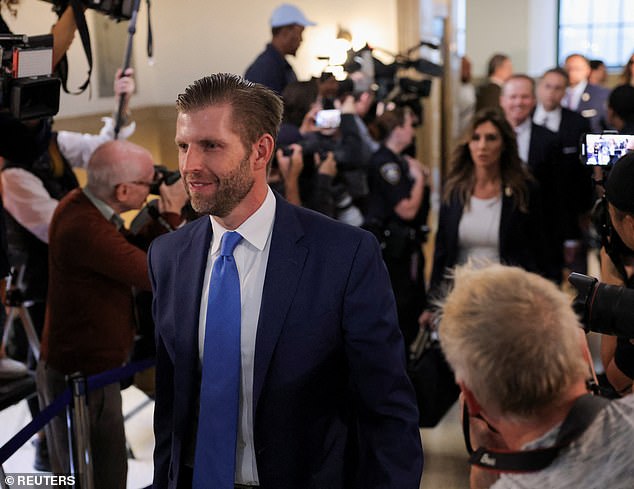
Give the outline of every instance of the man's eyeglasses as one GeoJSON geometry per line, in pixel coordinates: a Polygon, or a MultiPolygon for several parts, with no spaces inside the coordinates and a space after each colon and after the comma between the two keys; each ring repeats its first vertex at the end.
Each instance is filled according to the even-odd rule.
{"type": "Polygon", "coordinates": [[[115,185],[115,187],[116,187],[125,183],[126,184],[132,184],[145,186],[149,188],[159,183],[160,182],[160,178],[159,176],[155,176],[154,180],[149,181],[141,180],[137,180],[125,182],[121,182],[115,185]]]}
{"type": "Polygon", "coordinates": [[[140,181],[136,180],[138,181],[133,181],[127,182],[125,183],[129,183],[139,185],[147,186],[148,188],[158,182],[156,180],[152,181],[140,181]]]}

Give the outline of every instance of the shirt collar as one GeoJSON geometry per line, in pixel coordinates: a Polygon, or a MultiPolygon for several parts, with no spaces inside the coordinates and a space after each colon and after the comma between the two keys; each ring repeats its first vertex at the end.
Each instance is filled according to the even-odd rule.
{"type": "Polygon", "coordinates": [[[560,105],[551,111],[546,111],[542,104],[538,104],[536,108],[534,113],[533,120],[535,123],[539,124],[543,121],[546,116],[551,117],[560,117],[562,109],[560,105]]]}
{"type": "Polygon", "coordinates": [[[290,66],[284,55],[273,46],[272,43],[268,43],[265,50],[269,55],[275,58],[281,63],[282,63],[286,64],[290,66]]]}
{"type": "Polygon", "coordinates": [[[576,85],[576,86],[572,87],[571,90],[573,97],[575,97],[580,98],[583,93],[584,93],[586,89],[588,84],[587,80],[584,80],[576,85]]]}
{"type": "Polygon", "coordinates": [[[83,188],[82,190],[84,194],[89,200],[99,211],[104,217],[107,220],[114,223],[118,230],[123,226],[123,219],[106,203],[102,200],[97,197],[87,188],[83,188]]]}
{"type": "MultiPolygon", "coordinates": [[[[256,211],[235,230],[242,236],[244,240],[260,251],[264,250],[272,229],[275,215],[276,205],[276,199],[270,187],[267,187],[267,194],[263,203],[256,211]]],[[[210,215],[213,233],[211,249],[212,256],[218,252],[223,234],[228,231],[210,215]]]]}
{"type": "Polygon", "coordinates": [[[515,130],[516,134],[520,134],[525,132],[529,130],[531,126],[532,121],[531,117],[528,117],[527,119],[522,122],[522,123],[515,127],[515,130]]]}

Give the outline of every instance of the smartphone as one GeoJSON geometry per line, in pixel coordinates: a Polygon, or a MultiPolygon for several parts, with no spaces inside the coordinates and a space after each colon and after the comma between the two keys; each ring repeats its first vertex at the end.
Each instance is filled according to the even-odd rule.
{"type": "Polygon", "coordinates": [[[596,134],[587,133],[582,140],[580,153],[583,164],[595,166],[607,166],[615,163],[618,159],[629,151],[634,150],[634,135],[606,133],[596,134]]]}
{"type": "Polygon", "coordinates": [[[315,124],[317,128],[324,129],[334,129],[340,127],[341,118],[341,114],[340,110],[336,109],[329,109],[327,110],[322,110],[318,111],[315,117],[315,124]]]}

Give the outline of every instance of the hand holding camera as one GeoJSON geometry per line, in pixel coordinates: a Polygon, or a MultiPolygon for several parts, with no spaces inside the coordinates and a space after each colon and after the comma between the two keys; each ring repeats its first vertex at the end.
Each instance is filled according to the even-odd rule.
{"type": "Polygon", "coordinates": [[[167,212],[178,214],[180,214],[183,207],[187,204],[188,198],[184,185],[180,184],[169,184],[164,180],[159,187],[159,211],[161,214],[167,212]]]}
{"type": "Polygon", "coordinates": [[[317,114],[321,111],[321,105],[317,104],[313,104],[315,105],[307,112],[303,118],[299,131],[303,136],[309,133],[318,131],[320,129],[316,125],[316,118],[317,114]]]}
{"type": "Polygon", "coordinates": [[[334,157],[334,153],[332,151],[328,151],[323,157],[318,153],[314,153],[314,160],[319,174],[326,175],[333,177],[337,175],[337,163],[334,157]]]}
{"type": "Polygon", "coordinates": [[[277,149],[276,156],[280,173],[284,181],[286,182],[290,180],[295,181],[299,176],[303,168],[303,162],[302,147],[297,144],[292,144],[286,148],[277,149]]]}

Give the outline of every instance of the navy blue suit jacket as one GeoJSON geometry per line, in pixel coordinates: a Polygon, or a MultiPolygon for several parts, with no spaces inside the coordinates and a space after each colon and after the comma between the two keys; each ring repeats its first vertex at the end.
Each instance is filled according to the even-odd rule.
{"type": "Polygon", "coordinates": [[[607,101],[610,92],[607,88],[588,83],[582,95],[577,108],[577,112],[581,114],[584,118],[588,119],[592,131],[598,133],[602,132],[606,128],[607,120],[607,101]]]}
{"type": "MultiPolygon", "coordinates": [[[[377,488],[418,489],[422,468],[422,449],[417,425],[418,415],[413,390],[406,374],[402,339],[398,326],[394,298],[376,239],[369,233],[332,220],[308,210],[292,206],[276,194],[277,205],[256,336],[253,394],[254,410],[254,440],[260,486],[265,489],[326,488],[377,488]]],[[[157,341],[157,371],[155,421],[155,488],[176,487],[185,437],[190,430],[199,390],[198,325],[203,276],[212,233],[209,218],[204,217],[153,242],[148,258],[153,291],[157,341]]]]}
{"type": "Polygon", "coordinates": [[[289,83],[297,81],[297,78],[291,66],[286,60],[284,56],[269,43],[266,48],[247,69],[244,76],[247,80],[265,85],[280,94],[289,83]]]}
{"type": "Polygon", "coordinates": [[[590,210],[594,202],[594,194],[592,180],[592,169],[581,162],[580,157],[580,145],[582,136],[591,131],[589,121],[577,113],[562,107],[562,116],[558,134],[560,139],[563,156],[566,165],[564,175],[565,181],[561,182],[569,188],[566,197],[567,221],[564,225],[564,239],[578,239],[582,236],[579,226],[579,216],[590,210]]]}
{"type": "Polygon", "coordinates": [[[542,226],[546,244],[545,255],[541,261],[545,268],[544,273],[547,278],[560,282],[562,277],[564,231],[563,224],[567,218],[566,202],[568,181],[566,176],[568,167],[567,160],[563,157],[560,141],[557,134],[544,127],[532,123],[529,147],[528,164],[529,170],[538,182],[543,209],[542,226]]]}

